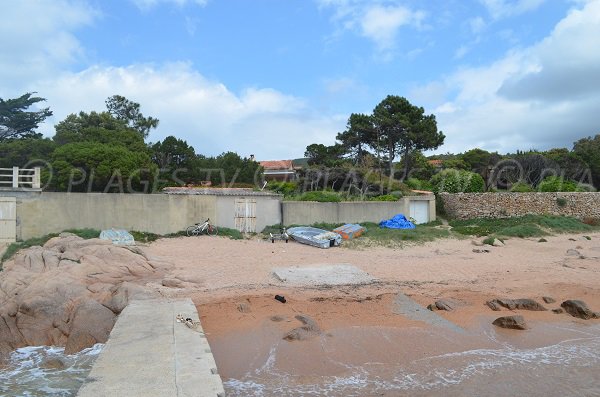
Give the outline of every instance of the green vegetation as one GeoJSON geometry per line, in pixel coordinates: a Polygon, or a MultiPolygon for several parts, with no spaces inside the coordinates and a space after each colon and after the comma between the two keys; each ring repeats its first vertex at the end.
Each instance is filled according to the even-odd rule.
{"type": "Polygon", "coordinates": [[[338,202],[342,201],[340,195],[334,192],[324,191],[309,191],[311,192],[306,192],[299,196],[299,201],[307,201],[328,202],[338,202]]]}
{"type": "Polygon", "coordinates": [[[570,192],[583,191],[578,186],[576,182],[559,177],[555,176],[549,176],[542,181],[539,185],[539,190],[542,192],[570,192]]]}
{"type": "Polygon", "coordinates": [[[574,218],[548,215],[530,215],[522,217],[517,217],[502,219],[491,219],[483,218],[467,220],[454,220],[449,222],[454,232],[466,235],[485,236],[489,236],[493,235],[497,236],[514,237],[539,237],[547,235],[551,233],[573,233],[594,230],[594,227],[586,224],[574,218]]]}
{"type": "MultiPolygon", "coordinates": [[[[147,243],[149,243],[155,241],[164,236],[161,236],[157,234],[147,232],[135,231],[130,231],[129,233],[131,234],[136,242],[147,243]]],[[[184,235],[185,233],[181,234],[184,235]]]]}
{"type": "Polygon", "coordinates": [[[524,182],[518,182],[514,184],[511,187],[510,191],[513,192],[525,193],[526,192],[534,192],[535,190],[528,184],[524,182]]]}
{"type": "Polygon", "coordinates": [[[219,232],[218,236],[224,237],[228,237],[231,239],[235,240],[239,240],[244,238],[242,233],[236,229],[234,229],[223,227],[218,227],[219,232]]]}
{"type": "Polygon", "coordinates": [[[433,176],[430,181],[433,187],[433,191],[437,194],[442,192],[455,193],[463,192],[467,193],[476,192],[483,192],[485,189],[485,184],[483,178],[479,174],[463,170],[451,169],[445,169],[433,176]]]}

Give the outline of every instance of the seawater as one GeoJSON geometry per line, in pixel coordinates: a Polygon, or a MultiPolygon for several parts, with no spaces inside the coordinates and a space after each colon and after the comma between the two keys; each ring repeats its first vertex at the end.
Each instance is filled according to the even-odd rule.
{"type": "Polygon", "coordinates": [[[59,397],[75,396],[90,371],[95,360],[103,348],[104,344],[97,344],[76,354],[68,355],[64,354],[64,348],[43,346],[19,348],[12,353],[7,366],[0,368],[0,396],[13,397],[21,396],[26,397],[44,397],[48,396],[59,397]],[[60,369],[48,364],[56,360],[61,361],[60,369]]]}
{"type": "MultiPolygon", "coordinates": [[[[264,364],[236,378],[223,379],[227,396],[466,396],[529,396],[533,397],[572,396],[600,396],[600,325],[596,324],[580,332],[578,337],[566,339],[545,346],[530,348],[519,348],[512,344],[497,340],[494,348],[473,349],[409,359],[399,356],[396,361],[378,362],[365,362],[360,364],[334,363],[344,365],[346,370],[334,375],[304,374],[299,376],[291,371],[282,371],[276,363],[281,359],[278,354],[285,341],[279,342],[272,347],[264,364]]],[[[394,343],[411,343],[411,340],[395,339],[394,343]]],[[[323,351],[327,352],[327,341],[323,345],[323,351]]],[[[323,360],[327,358],[315,356],[315,360],[323,360]]],[[[440,342],[432,338],[431,343],[440,342]]],[[[423,334],[426,339],[431,335],[423,334]]],[[[380,341],[386,343],[385,338],[380,341]]]]}

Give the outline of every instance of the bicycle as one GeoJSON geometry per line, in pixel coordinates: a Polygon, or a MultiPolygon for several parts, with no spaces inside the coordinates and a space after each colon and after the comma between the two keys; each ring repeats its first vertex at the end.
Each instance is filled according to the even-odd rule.
{"type": "Polygon", "coordinates": [[[214,225],[210,224],[210,220],[209,218],[202,223],[197,223],[191,226],[187,227],[186,232],[186,236],[197,236],[205,233],[208,235],[218,235],[218,228],[214,225]]]}

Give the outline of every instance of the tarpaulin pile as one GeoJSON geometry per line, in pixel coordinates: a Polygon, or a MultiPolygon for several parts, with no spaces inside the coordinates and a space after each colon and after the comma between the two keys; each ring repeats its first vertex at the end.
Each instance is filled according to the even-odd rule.
{"type": "Polygon", "coordinates": [[[402,214],[398,214],[390,219],[381,221],[378,225],[383,228],[400,229],[412,229],[416,226],[411,222],[402,214]]]}

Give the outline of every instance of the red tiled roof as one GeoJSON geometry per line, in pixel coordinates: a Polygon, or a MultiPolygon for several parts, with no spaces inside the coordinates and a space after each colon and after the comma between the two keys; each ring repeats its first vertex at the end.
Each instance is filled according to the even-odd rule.
{"type": "Polygon", "coordinates": [[[428,160],[428,163],[435,166],[441,165],[443,164],[443,160],[428,160]]]}
{"type": "Polygon", "coordinates": [[[275,161],[260,161],[259,164],[266,170],[278,170],[287,169],[291,170],[293,169],[292,160],[277,160],[275,161]]]}

